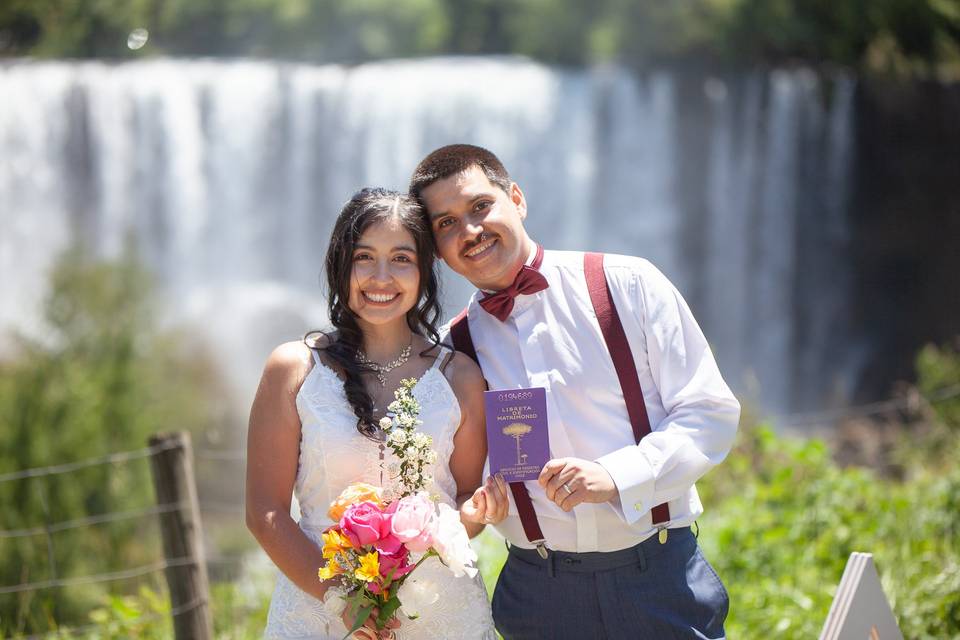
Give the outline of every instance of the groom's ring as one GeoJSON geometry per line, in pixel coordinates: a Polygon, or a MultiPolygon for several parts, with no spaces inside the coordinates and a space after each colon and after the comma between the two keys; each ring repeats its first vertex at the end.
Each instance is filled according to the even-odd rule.
{"type": "Polygon", "coordinates": [[[572,494],[574,491],[570,488],[569,483],[563,483],[562,488],[566,490],[568,494],[572,494]]]}

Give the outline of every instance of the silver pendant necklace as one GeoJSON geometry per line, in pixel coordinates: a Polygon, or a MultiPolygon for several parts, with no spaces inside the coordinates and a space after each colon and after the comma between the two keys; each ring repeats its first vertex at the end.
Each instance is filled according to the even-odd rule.
{"type": "Polygon", "coordinates": [[[381,385],[385,387],[386,383],[386,375],[396,368],[401,366],[408,361],[412,350],[412,334],[411,341],[400,353],[394,360],[384,365],[371,361],[362,350],[358,350],[357,355],[358,361],[372,369],[381,385]]]}

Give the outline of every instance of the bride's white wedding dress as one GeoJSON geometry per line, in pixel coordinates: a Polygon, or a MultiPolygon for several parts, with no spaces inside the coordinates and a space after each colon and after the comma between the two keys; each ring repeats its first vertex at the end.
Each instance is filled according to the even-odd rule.
{"type": "MultiPolygon", "coordinates": [[[[346,486],[357,481],[382,486],[387,479],[387,470],[381,469],[380,446],[359,434],[356,428],[357,419],[346,397],[341,380],[334,371],[320,361],[314,351],[314,365],[301,386],[296,401],[302,428],[299,464],[294,490],[301,510],[300,527],[318,546],[322,546],[321,533],[332,524],[327,515],[328,506],[346,486]]],[[[399,639],[496,639],[486,591],[480,576],[457,578],[435,558],[431,558],[417,569],[411,578],[433,582],[440,596],[439,600],[422,611],[417,619],[411,621],[399,612],[400,627],[396,632],[399,639]]],[[[453,437],[461,419],[459,403],[438,365],[445,358],[441,355],[414,387],[413,394],[420,403],[422,424],[418,429],[432,436],[438,459],[432,470],[434,485],[429,492],[455,508],[456,485],[447,463],[453,450],[453,437]]],[[[280,572],[268,615],[265,637],[283,639],[343,638],[347,631],[330,597],[326,604],[300,590],[280,572]]]]}

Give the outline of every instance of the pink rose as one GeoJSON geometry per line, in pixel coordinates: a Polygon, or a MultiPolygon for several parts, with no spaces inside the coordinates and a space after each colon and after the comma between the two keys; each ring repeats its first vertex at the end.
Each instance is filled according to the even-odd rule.
{"type": "Polygon", "coordinates": [[[391,505],[392,516],[390,525],[392,534],[410,550],[416,552],[424,552],[432,546],[434,535],[434,523],[435,517],[434,506],[424,492],[411,496],[405,497],[391,505]]]}
{"type": "Polygon", "coordinates": [[[344,512],[339,524],[341,529],[355,547],[370,545],[390,535],[390,524],[391,516],[383,512],[377,504],[369,501],[365,501],[350,506],[344,512]]]}
{"type": "Polygon", "coordinates": [[[398,553],[401,550],[405,550],[402,542],[388,530],[388,532],[381,539],[374,543],[375,547],[381,555],[386,554],[390,555],[398,553]]]}
{"type": "Polygon", "coordinates": [[[409,563],[409,553],[407,549],[401,546],[396,554],[379,553],[379,563],[380,575],[385,578],[391,574],[391,580],[396,580],[413,571],[415,566],[409,563]]]}
{"type": "Polygon", "coordinates": [[[383,512],[387,519],[387,523],[385,531],[380,539],[373,544],[380,554],[394,555],[402,551],[407,552],[403,547],[403,542],[396,537],[392,532],[391,527],[392,519],[399,503],[393,501],[383,512]]]}

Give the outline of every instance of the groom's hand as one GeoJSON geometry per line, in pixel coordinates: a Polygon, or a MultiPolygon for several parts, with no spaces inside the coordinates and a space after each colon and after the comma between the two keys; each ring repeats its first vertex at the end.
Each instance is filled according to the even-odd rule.
{"type": "Polygon", "coordinates": [[[547,498],[555,503],[567,513],[580,503],[601,503],[610,501],[618,495],[616,486],[611,476],[602,465],[592,461],[570,457],[550,460],[544,467],[537,482],[545,489],[547,498]]]}

